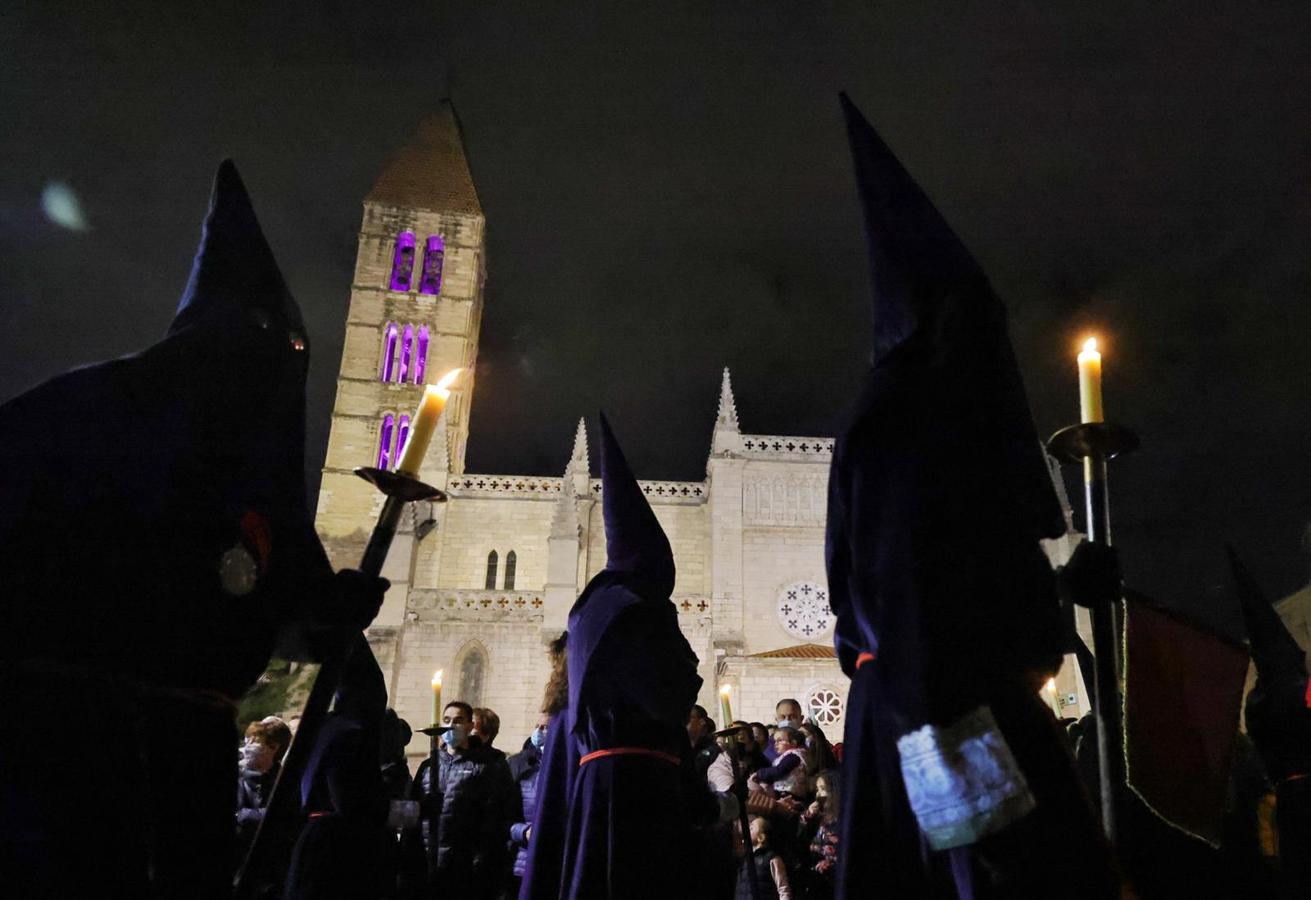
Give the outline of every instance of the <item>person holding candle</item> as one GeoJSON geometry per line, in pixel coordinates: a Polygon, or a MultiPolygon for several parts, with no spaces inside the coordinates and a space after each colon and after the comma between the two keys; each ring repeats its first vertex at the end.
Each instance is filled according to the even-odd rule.
{"type": "Polygon", "coordinates": [[[65,373],[0,406],[0,691],[16,705],[0,730],[0,785],[13,826],[0,835],[0,871],[11,896],[94,896],[110,884],[125,896],[230,896],[236,788],[234,703],[263,671],[272,652],[299,659],[315,659],[330,632],[366,627],[378,610],[387,582],[352,572],[334,574],[311,521],[304,482],[304,399],[309,343],[299,309],[277,266],[233,163],[220,165],[191,276],[166,336],[140,353],[65,373]],[[34,749],[11,725],[47,715],[52,707],[97,737],[96,753],[48,744],[34,749]],[[168,729],[147,729],[147,716],[169,718],[168,729]]]}

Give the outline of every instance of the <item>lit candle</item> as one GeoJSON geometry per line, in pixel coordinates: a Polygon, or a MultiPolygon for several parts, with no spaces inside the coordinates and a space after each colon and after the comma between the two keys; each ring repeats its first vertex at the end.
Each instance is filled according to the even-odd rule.
{"type": "Polygon", "coordinates": [[[1079,377],[1081,421],[1085,423],[1104,422],[1103,412],[1101,376],[1102,372],[1101,355],[1097,349],[1097,339],[1091,336],[1085,343],[1082,352],[1077,356],[1079,377]]]}
{"type": "Polygon", "coordinates": [[[1044,686],[1049,702],[1054,714],[1059,718],[1060,716],[1060,710],[1057,698],[1057,689],[1054,677],[1048,679],[1044,686]]]}
{"type": "Polygon", "coordinates": [[[411,422],[407,439],[396,467],[398,473],[413,476],[417,474],[450,394],[449,387],[462,370],[458,368],[445,374],[437,384],[426,386],[419,408],[411,422]]]}
{"type": "Polygon", "coordinates": [[[726,684],[720,688],[721,713],[723,720],[720,727],[727,728],[733,720],[732,717],[730,698],[732,689],[730,685],[726,684]]]}
{"type": "Polygon", "coordinates": [[[441,702],[442,698],[442,676],[443,672],[439,669],[434,672],[431,682],[432,694],[432,725],[440,724],[440,719],[442,708],[441,702]]]}

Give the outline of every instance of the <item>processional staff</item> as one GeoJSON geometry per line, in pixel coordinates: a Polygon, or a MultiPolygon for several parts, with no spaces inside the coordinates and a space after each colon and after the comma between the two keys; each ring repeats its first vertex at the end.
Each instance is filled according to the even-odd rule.
{"type": "MultiPolygon", "coordinates": [[[[268,868],[273,864],[275,844],[289,847],[298,831],[300,807],[300,783],[346,666],[354,653],[373,653],[362,632],[331,634],[317,677],[301,713],[299,726],[286,754],[255,838],[234,881],[234,897],[240,900],[254,897],[268,868]]],[[[450,393],[449,388],[462,370],[450,370],[436,385],[428,385],[412,424],[395,471],[369,467],[356,468],[355,474],[372,484],[387,497],[358,567],[365,575],[379,577],[406,504],[423,500],[440,502],[446,499],[441,491],[421,482],[416,477],[450,393]]]]}
{"type": "MultiPolygon", "coordinates": [[[[1105,422],[1102,401],[1102,362],[1095,338],[1088,338],[1078,358],[1081,423],[1061,429],[1048,440],[1047,449],[1058,460],[1069,463],[1083,462],[1084,474],[1087,537],[1090,543],[1111,546],[1107,473],[1108,460],[1139,448],[1139,438],[1129,427],[1105,422]]],[[[1119,647],[1121,596],[1096,597],[1089,606],[1093,632],[1094,718],[1096,724],[1102,816],[1104,832],[1113,846],[1116,842],[1125,781],[1125,766],[1122,736],[1119,647]]]]}

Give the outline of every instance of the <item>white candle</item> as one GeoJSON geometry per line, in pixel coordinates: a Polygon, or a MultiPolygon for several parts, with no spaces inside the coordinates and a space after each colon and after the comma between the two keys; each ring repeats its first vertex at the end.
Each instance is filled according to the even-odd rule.
{"type": "Polygon", "coordinates": [[[1102,398],[1102,368],[1101,355],[1098,351],[1096,337],[1091,337],[1085,342],[1082,352],[1077,356],[1079,379],[1081,421],[1085,423],[1104,422],[1102,398]]]}
{"type": "Polygon", "coordinates": [[[407,439],[396,467],[398,473],[413,476],[417,475],[450,394],[449,387],[462,370],[458,368],[445,374],[437,384],[426,386],[420,406],[411,422],[407,439]]]}
{"type": "Polygon", "coordinates": [[[730,685],[726,684],[720,688],[721,714],[723,718],[720,728],[728,728],[732,721],[732,717],[730,699],[732,689],[730,685]]]}
{"type": "Polygon", "coordinates": [[[439,669],[433,674],[431,682],[432,694],[432,725],[440,724],[442,692],[442,677],[443,671],[439,669]]]}

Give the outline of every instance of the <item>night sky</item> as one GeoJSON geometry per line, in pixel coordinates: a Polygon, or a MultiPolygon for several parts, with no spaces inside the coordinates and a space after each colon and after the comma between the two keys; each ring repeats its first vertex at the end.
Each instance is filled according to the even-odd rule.
{"type": "Polygon", "coordinates": [[[836,92],[850,93],[974,251],[1007,303],[1040,434],[1077,418],[1074,352],[1089,328],[1104,337],[1108,416],[1140,430],[1144,450],[1112,466],[1112,519],[1132,584],[1232,632],[1241,628],[1223,593],[1222,542],[1235,541],[1273,596],[1293,592],[1308,576],[1301,532],[1311,517],[1311,256],[1311,53],[1311,15],[1304,1],[1255,4],[1132,3],[967,5],[950,11],[901,2],[711,2],[628,4],[431,4],[265,3],[92,4],[21,1],[0,9],[0,399],[70,367],[138,350],[163,334],[185,281],[216,162],[235,157],[314,339],[308,422],[312,489],[326,441],[363,197],[388,158],[443,96],[455,101],[488,225],[488,283],[467,467],[475,472],[553,474],[563,470],[577,417],[607,409],[641,478],[703,478],[721,366],[731,365],[743,430],[759,433],[833,435],[860,382],[869,330],[866,258],[836,92]]]}

